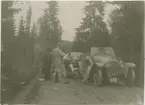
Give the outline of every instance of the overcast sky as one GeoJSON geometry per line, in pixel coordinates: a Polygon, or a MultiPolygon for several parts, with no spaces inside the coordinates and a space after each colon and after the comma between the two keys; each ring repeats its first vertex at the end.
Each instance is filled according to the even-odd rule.
{"type": "MultiPolygon", "coordinates": [[[[59,4],[59,16],[58,16],[60,20],[61,25],[63,29],[63,33],[62,38],[63,40],[67,40],[72,41],[74,39],[75,33],[74,28],[77,28],[79,25],[82,17],[83,19],[84,15],[82,11],[83,8],[85,4],[85,2],[81,1],[60,1],[58,2],[59,4]]],[[[43,9],[47,7],[47,4],[43,3],[45,2],[35,1],[31,1],[30,3],[32,7],[32,23],[37,21],[37,20],[41,15],[42,17],[43,9]]],[[[23,10],[20,13],[15,16],[16,20],[16,24],[18,25],[20,20],[21,15],[22,16],[26,17],[26,13],[29,6],[28,2],[27,4],[22,4],[20,3],[14,6],[17,8],[21,8],[23,10]]],[[[108,15],[115,7],[111,6],[112,5],[107,5],[105,9],[106,13],[105,18],[106,21],[109,20],[108,15]]]]}

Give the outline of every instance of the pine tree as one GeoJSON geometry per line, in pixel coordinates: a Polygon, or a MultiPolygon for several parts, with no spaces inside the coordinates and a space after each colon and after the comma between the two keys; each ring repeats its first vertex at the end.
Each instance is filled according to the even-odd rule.
{"type": "Polygon", "coordinates": [[[55,44],[59,42],[60,40],[61,42],[61,37],[62,31],[59,20],[57,16],[58,16],[58,2],[56,1],[48,1],[49,10],[50,18],[50,25],[51,31],[52,39],[54,43],[53,44],[57,45],[55,44]]]}
{"type": "Polygon", "coordinates": [[[51,45],[52,42],[51,41],[52,35],[51,37],[50,30],[51,32],[50,28],[49,19],[50,19],[48,9],[47,7],[44,11],[44,14],[41,18],[40,16],[39,22],[40,26],[39,24],[39,39],[41,47],[44,49],[50,45],[51,45]]]}
{"type": "Polygon", "coordinates": [[[34,52],[35,42],[35,38],[34,40],[35,36],[34,34],[36,34],[35,30],[36,32],[35,28],[36,28],[34,23],[32,29],[30,32],[31,27],[31,23],[32,11],[31,5],[30,4],[28,11],[27,10],[26,23],[25,34],[27,38],[26,39],[26,43],[27,41],[26,46],[26,59],[27,67],[30,69],[34,63],[34,58],[35,54],[34,52]]]}
{"type": "Polygon", "coordinates": [[[14,57],[14,50],[13,50],[15,42],[15,25],[14,14],[19,12],[19,9],[14,9],[12,8],[13,4],[13,1],[2,1],[2,6],[1,4],[2,8],[1,6],[2,11],[0,12],[2,12],[1,16],[2,14],[1,32],[2,30],[1,35],[3,47],[3,59],[2,57],[3,63],[6,65],[10,65],[11,67],[14,57]]]}
{"type": "Polygon", "coordinates": [[[31,22],[32,13],[32,9],[30,5],[29,8],[27,12],[26,21],[26,35],[29,36],[30,34],[31,22]]]}
{"type": "Polygon", "coordinates": [[[18,36],[22,37],[23,39],[25,36],[25,29],[23,15],[20,20],[20,22],[18,32],[18,36]]]}
{"type": "Polygon", "coordinates": [[[61,28],[59,20],[57,16],[58,14],[58,5],[56,1],[50,1],[45,3],[49,4],[48,5],[48,9],[47,7],[44,11],[44,15],[39,19],[40,28],[39,26],[39,37],[41,44],[42,48],[45,48],[43,49],[50,47],[55,47],[57,43],[61,41],[62,28],[61,28]]]}
{"type": "Polygon", "coordinates": [[[31,45],[32,43],[31,49],[32,53],[31,51],[32,57],[31,55],[32,59],[33,64],[34,64],[36,56],[35,58],[36,53],[35,55],[36,52],[35,51],[36,40],[37,36],[37,28],[34,22],[33,24],[30,36],[31,40],[31,45]]]}
{"type": "Polygon", "coordinates": [[[2,34],[2,41],[4,49],[7,48],[8,48],[9,44],[10,46],[13,40],[14,40],[15,34],[15,26],[14,21],[15,23],[14,18],[15,17],[13,17],[15,12],[17,12],[17,10],[15,9],[10,8],[12,7],[13,3],[12,1],[2,1],[2,23],[1,24],[2,28],[1,26],[2,34]]]}
{"type": "Polygon", "coordinates": [[[35,23],[33,23],[33,24],[30,36],[34,38],[37,36],[37,28],[35,23]]]}
{"type": "Polygon", "coordinates": [[[20,56],[24,57],[25,59],[26,55],[26,39],[27,39],[25,31],[24,21],[23,16],[22,16],[20,20],[19,26],[18,29],[19,27],[18,31],[17,40],[19,51],[20,56]]]}
{"type": "MultiPolygon", "coordinates": [[[[101,1],[89,1],[85,3],[88,4],[84,7],[84,11],[83,11],[85,15],[84,19],[83,17],[82,20],[81,25],[76,30],[76,35],[81,37],[75,37],[78,38],[82,39],[77,41],[81,41],[77,43],[81,44],[83,40],[84,47],[85,46],[87,47],[84,49],[89,49],[94,46],[99,46],[106,47],[110,46],[110,40],[108,34],[107,27],[106,29],[106,24],[103,20],[104,13],[104,9],[105,3],[101,1]]],[[[76,43],[77,39],[75,42],[76,43]]],[[[88,51],[90,50],[85,50],[88,51]]]]}

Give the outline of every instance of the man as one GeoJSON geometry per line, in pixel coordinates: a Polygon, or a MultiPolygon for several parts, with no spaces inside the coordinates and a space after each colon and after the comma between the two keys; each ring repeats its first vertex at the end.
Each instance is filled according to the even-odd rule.
{"type": "Polygon", "coordinates": [[[64,77],[65,75],[66,77],[66,73],[64,65],[63,58],[65,55],[65,53],[61,51],[62,47],[62,44],[60,43],[58,43],[56,48],[52,51],[52,59],[53,67],[55,74],[55,82],[59,82],[61,78],[62,73],[64,77]]]}
{"type": "Polygon", "coordinates": [[[89,76],[91,69],[91,67],[93,63],[90,57],[86,56],[83,55],[80,60],[79,62],[79,66],[80,74],[82,75],[83,79],[82,83],[84,84],[85,83],[88,81],[90,74],[89,76]]]}
{"type": "Polygon", "coordinates": [[[51,52],[52,51],[51,48],[50,48],[46,49],[46,51],[44,53],[42,64],[43,66],[42,65],[43,69],[42,67],[42,72],[44,76],[44,79],[47,80],[51,79],[51,67],[52,63],[51,52]]]}
{"type": "Polygon", "coordinates": [[[69,64],[71,64],[71,59],[72,61],[70,54],[69,53],[67,54],[63,57],[64,63],[66,69],[69,70],[69,64]]]}
{"type": "Polygon", "coordinates": [[[76,66],[74,69],[74,64],[76,63],[72,56],[71,57],[71,53],[69,53],[63,57],[64,62],[67,73],[67,77],[68,76],[70,72],[72,75],[73,71],[75,74],[76,69],[77,71],[78,69],[76,66]]]}

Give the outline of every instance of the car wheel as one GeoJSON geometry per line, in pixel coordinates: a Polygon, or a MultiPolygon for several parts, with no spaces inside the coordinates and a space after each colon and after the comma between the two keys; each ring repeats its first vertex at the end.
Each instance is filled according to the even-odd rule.
{"type": "Polygon", "coordinates": [[[93,83],[98,86],[100,86],[102,83],[102,71],[99,69],[97,69],[95,73],[93,75],[93,83]]]}
{"type": "Polygon", "coordinates": [[[129,68],[127,76],[126,81],[127,86],[132,87],[135,81],[135,70],[131,68],[129,68]]]}

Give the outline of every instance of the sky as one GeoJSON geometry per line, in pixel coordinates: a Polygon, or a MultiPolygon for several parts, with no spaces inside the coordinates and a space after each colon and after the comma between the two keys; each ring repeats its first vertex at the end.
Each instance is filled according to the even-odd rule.
{"type": "MultiPolygon", "coordinates": [[[[84,16],[83,12],[82,11],[83,7],[84,9],[85,2],[83,1],[58,1],[59,9],[59,15],[58,17],[60,21],[63,31],[62,38],[64,40],[73,41],[73,40],[75,36],[75,32],[74,28],[77,28],[79,25],[81,21],[81,20],[84,16]]],[[[31,27],[33,23],[33,22],[37,22],[38,18],[43,15],[43,9],[47,7],[47,4],[43,3],[45,2],[39,1],[32,1],[28,3],[27,2],[23,4],[19,3],[18,3],[13,7],[17,8],[21,8],[22,10],[19,14],[15,15],[16,23],[17,27],[19,24],[19,23],[21,16],[24,16],[25,19],[26,15],[29,5],[31,5],[32,9],[32,18],[31,27]]],[[[107,21],[105,22],[110,21],[108,16],[111,12],[111,11],[117,7],[110,5],[106,5],[105,10],[106,14],[104,20],[107,21]]],[[[108,29],[109,28],[109,24],[107,24],[108,29]]]]}

